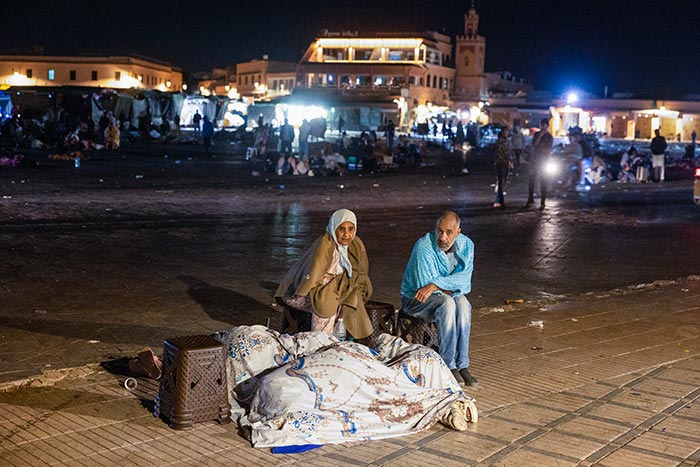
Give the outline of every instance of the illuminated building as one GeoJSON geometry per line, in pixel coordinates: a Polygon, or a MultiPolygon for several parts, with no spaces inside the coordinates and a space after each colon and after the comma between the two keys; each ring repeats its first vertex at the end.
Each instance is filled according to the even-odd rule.
{"type": "Polygon", "coordinates": [[[299,85],[293,96],[301,101],[325,102],[340,108],[350,109],[345,119],[351,126],[366,127],[382,125],[388,118],[393,118],[397,124],[406,123],[407,113],[410,108],[430,102],[437,105],[450,105],[450,91],[454,83],[455,70],[452,64],[452,45],[450,37],[436,32],[414,33],[384,33],[362,34],[355,32],[330,32],[326,31],[310,45],[297,67],[297,81],[299,85]],[[372,114],[362,119],[360,115],[362,106],[367,109],[366,113],[372,114]]]}
{"type": "Polygon", "coordinates": [[[149,58],[137,56],[60,56],[38,55],[0,55],[0,87],[21,86],[53,87],[60,86],[73,86],[124,89],[132,88],[167,92],[172,91],[180,91],[182,87],[182,72],[168,63],[149,58]]]}
{"type": "Polygon", "coordinates": [[[266,54],[261,61],[257,59],[247,62],[236,64],[236,71],[235,84],[241,96],[251,97],[257,100],[262,100],[278,96],[287,95],[291,93],[295,86],[296,82],[296,64],[291,62],[271,61],[266,54]]]}
{"type": "Polygon", "coordinates": [[[263,101],[272,98],[291,94],[296,84],[296,63],[269,60],[268,55],[263,55],[262,59],[256,59],[231,66],[225,69],[214,69],[210,79],[199,81],[200,94],[224,96],[234,99],[246,98],[252,101],[263,101]]]}

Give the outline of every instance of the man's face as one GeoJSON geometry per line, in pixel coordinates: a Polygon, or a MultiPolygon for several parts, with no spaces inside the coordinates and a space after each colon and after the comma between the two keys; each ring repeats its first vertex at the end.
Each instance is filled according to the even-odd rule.
{"type": "Polygon", "coordinates": [[[355,234],[355,225],[348,221],[345,221],[339,225],[335,231],[337,242],[342,246],[347,246],[351,243],[354,238],[355,234]]]}
{"type": "Polygon", "coordinates": [[[456,219],[449,216],[441,219],[436,228],[436,238],[438,247],[443,251],[448,251],[452,246],[457,236],[461,231],[457,224],[456,219]]]}

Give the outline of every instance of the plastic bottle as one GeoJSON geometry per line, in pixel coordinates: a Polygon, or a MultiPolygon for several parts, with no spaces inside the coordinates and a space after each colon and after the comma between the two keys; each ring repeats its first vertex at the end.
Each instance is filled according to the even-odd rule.
{"type": "Polygon", "coordinates": [[[338,318],[335,324],[334,329],[334,336],[340,341],[345,341],[347,336],[347,333],[343,318],[338,318]]]}

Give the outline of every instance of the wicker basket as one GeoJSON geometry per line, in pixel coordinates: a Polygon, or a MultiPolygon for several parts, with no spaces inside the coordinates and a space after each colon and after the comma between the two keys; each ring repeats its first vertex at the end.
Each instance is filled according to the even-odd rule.
{"type": "Polygon", "coordinates": [[[164,343],[163,372],[160,382],[159,393],[155,401],[154,415],[161,416],[170,421],[170,427],[174,429],[190,429],[195,422],[217,420],[222,424],[230,422],[230,406],[227,395],[227,384],[225,368],[225,350],[223,344],[208,335],[194,335],[166,339],[164,343]]]}
{"type": "Polygon", "coordinates": [[[369,337],[364,339],[370,347],[372,346],[380,334],[385,333],[394,335],[396,327],[396,315],[397,311],[393,304],[370,300],[371,301],[366,302],[365,307],[373,327],[373,332],[369,337]]]}
{"type": "Polygon", "coordinates": [[[397,317],[396,326],[397,336],[408,342],[413,343],[421,344],[439,351],[439,335],[434,322],[428,321],[421,318],[411,316],[400,310],[397,317]]]}

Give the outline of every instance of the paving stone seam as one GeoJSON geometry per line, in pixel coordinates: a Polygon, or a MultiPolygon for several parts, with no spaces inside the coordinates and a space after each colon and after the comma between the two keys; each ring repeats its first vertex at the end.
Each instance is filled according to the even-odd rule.
{"type": "Polygon", "coordinates": [[[667,454],[641,448],[630,446],[629,443],[636,439],[644,433],[651,431],[652,428],[658,425],[664,420],[668,419],[673,414],[659,413],[639,424],[633,429],[615,439],[609,446],[620,446],[609,452],[604,448],[607,453],[599,457],[594,457],[601,449],[586,459],[587,461],[598,462],[619,449],[625,448],[640,453],[673,460],[681,461],[683,459],[676,456],[672,456],[667,454]]]}
{"type": "Polygon", "coordinates": [[[508,455],[520,449],[521,446],[512,443],[499,450],[495,453],[484,459],[477,465],[480,466],[491,466],[508,455]]]}
{"type": "Polygon", "coordinates": [[[636,452],[641,454],[645,454],[653,457],[666,459],[671,460],[678,462],[683,462],[686,458],[681,457],[657,451],[647,449],[627,444],[623,446],[624,449],[636,452]]]}
{"type": "Polygon", "coordinates": [[[675,417],[684,420],[694,422],[699,422],[700,424],[700,417],[692,416],[677,413],[672,415],[675,417]]]}
{"type": "MultiPolygon", "coordinates": [[[[148,416],[139,416],[130,419],[120,420],[115,420],[105,423],[101,423],[93,424],[90,426],[78,429],[72,429],[63,431],[62,434],[75,433],[80,433],[93,431],[96,429],[106,429],[107,427],[114,426],[121,424],[127,424],[145,418],[151,418],[148,416]]],[[[20,445],[48,439],[55,437],[56,436],[43,430],[46,434],[45,436],[41,436],[31,440],[14,443],[16,445],[20,445]]],[[[36,420],[39,422],[45,422],[56,412],[50,412],[45,419],[36,420]]],[[[166,436],[165,435],[161,437],[170,437],[174,435],[166,436]]],[[[17,433],[11,433],[10,436],[11,436],[17,433]]],[[[31,426],[35,426],[33,422],[31,426]]],[[[59,408],[55,411],[58,412],[59,408]]],[[[20,431],[24,431],[24,428],[20,431]]],[[[6,436],[3,438],[7,438],[7,434],[6,436]]]]}
{"type": "Polygon", "coordinates": [[[539,428],[541,425],[520,420],[517,420],[502,416],[501,415],[493,414],[488,417],[496,420],[501,421],[517,424],[529,428],[539,428]]]}
{"type": "Polygon", "coordinates": [[[574,464],[578,463],[579,459],[567,455],[546,450],[540,448],[536,448],[531,446],[523,446],[523,449],[528,451],[533,452],[547,456],[553,458],[567,462],[573,463],[574,464]]]}
{"type": "Polygon", "coordinates": [[[552,431],[586,441],[588,441],[605,445],[610,443],[610,441],[601,438],[597,438],[593,436],[587,435],[582,434],[566,430],[559,427],[552,431]]]}
{"type": "Polygon", "coordinates": [[[637,426],[632,423],[625,422],[618,420],[604,417],[590,414],[583,414],[582,417],[592,421],[598,421],[619,426],[624,427],[631,429],[637,426]]]}
{"type": "Polygon", "coordinates": [[[366,464],[365,462],[337,453],[329,453],[322,456],[324,458],[328,458],[349,465],[365,466],[366,464]]]}
{"type": "Polygon", "coordinates": [[[642,407],[633,404],[611,400],[606,402],[607,405],[624,408],[642,411],[648,413],[656,413],[656,411],[655,410],[642,407]]]}
{"type": "Polygon", "coordinates": [[[564,414],[569,414],[571,410],[568,410],[556,407],[552,407],[544,404],[533,401],[527,401],[520,404],[521,405],[545,409],[557,412],[564,414]]]}
{"type": "Polygon", "coordinates": [[[466,457],[446,452],[428,447],[423,447],[419,451],[433,455],[439,458],[444,458],[456,461],[465,464],[472,465],[478,462],[477,461],[466,457]]]}
{"type": "Polygon", "coordinates": [[[698,461],[699,464],[700,463],[700,448],[697,450],[687,458],[689,459],[687,460],[698,461]]]}
{"type": "Polygon", "coordinates": [[[416,448],[412,446],[405,446],[405,447],[384,456],[374,461],[372,463],[380,466],[385,464],[391,461],[399,458],[412,452],[416,450],[416,448]]]}
{"type": "Polygon", "coordinates": [[[574,391],[568,390],[566,390],[561,392],[561,394],[568,396],[591,401],[596,399],[593,397],[573,392],[574,391]]]}
{"type": "MultiPolygon", "coordinates": [[[[644,395],[657,397],[665,399],[668,399],[673,398],[666,393],[662,393],[646,389],[635,388],[633,392],[637,395],[644,395]]],[[[689,396],[683,396],[682,398],[684,399],[689,396]]],[[[660,380],[660,378],[655,378],[656,380],[660,380]]],[[[671,382],[673,381],[668,380],[664,381],[671,382]]]]}
{"type": "MultiPolygon", "coordinates": [[[[667,417],[661,414],[655,413],[654,415],[638,425],[634,426],[621,422],[620,425],[632,428],[627,432],[619,437],[607,446],[597,451],[586,459],[587,461],[596,462],[601,460],[621,447],[626,445],[634,439],[650,429],[667,417]],[[637,427],[641,426],[647,424],[642,432],[637,427]],[[595,455],[599,453],[603,453],[601,457],[595,455]],[[624,443],[616,443],[616,441],[621,441],[624,443]]],[[[669,369],[670,365],[663,365],[636,378],[632,381],[605,394],[592,402],[600,402],[605,401],[609,404],[613,404],[628,408],[639,409],[638,407],[613,401],[613,398],[640,384],[649,380],[669,369]]],[[[574,413],[566,415],[545,425],[545,428],[537,430],[513,442],[525,447],[530,450],[536,449],[526,445],[531,441],[538,438],[547,432],[574,418],[583,417],[597,419],[601,421],[609,421],[603,417],[595,417],[588,414],[584,415],[574,413]]],[[[526,424],[521,422],[497,415],[493,415],[494,418],[518,424],[526,424]]],[[[497,459],[492,456],[483,461],[488,463],[497,459]]],[[[548,451],[540,452],[546,455],[548,451]]],[[[572,459],[560,459],[569,461],[572,459]]]]}

